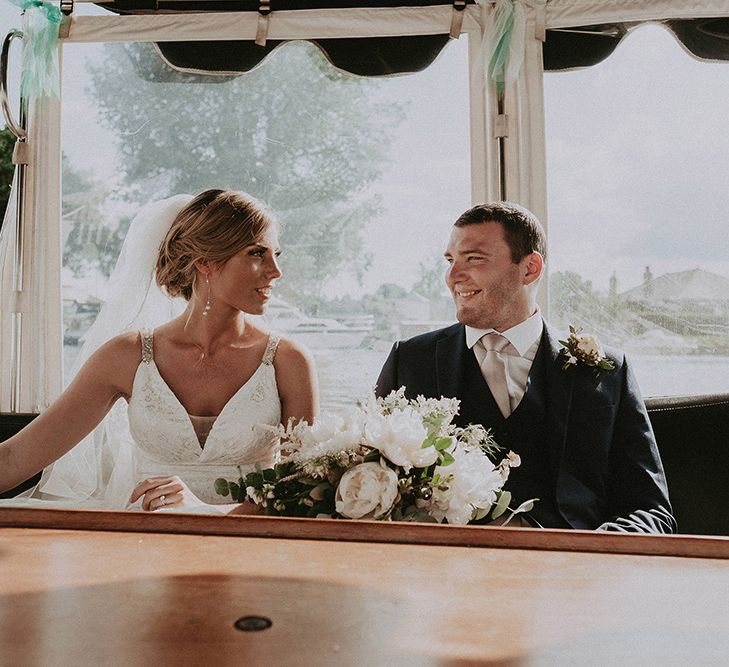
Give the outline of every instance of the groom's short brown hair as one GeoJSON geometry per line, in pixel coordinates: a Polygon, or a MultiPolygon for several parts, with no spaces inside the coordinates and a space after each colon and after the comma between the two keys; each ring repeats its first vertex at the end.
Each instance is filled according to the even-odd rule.
{"type": "Polygon", "coordinates": [[[511,202],[504,201],[477,205],[462,214],[453,225],[458,227],[489,222],[499,222],[504,230],[505,238],[511,252],[512,261],[516,263],[520,261],[527,255],[535,251],[540,253],[546,261],[546,238],[543,226],[532,212],[525,208],[511,202]]]}

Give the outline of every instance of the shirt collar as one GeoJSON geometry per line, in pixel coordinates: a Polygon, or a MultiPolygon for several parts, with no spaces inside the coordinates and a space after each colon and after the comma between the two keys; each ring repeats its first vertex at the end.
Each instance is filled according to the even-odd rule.
{"type": "Polygon", "coordinates": [[[484,329],[478,329],[465,325],[467,347],[471,349],[483,335],[494,332],[499,333],[505,337],[512,345],[516,350],[520,356],[524,356],[527,351],[540,339],[543,329],[543,322],[540,310],[537,308],[536,312],[525,320],[511,328],[503,332],[497,332],[494,328],[484,329]]]}

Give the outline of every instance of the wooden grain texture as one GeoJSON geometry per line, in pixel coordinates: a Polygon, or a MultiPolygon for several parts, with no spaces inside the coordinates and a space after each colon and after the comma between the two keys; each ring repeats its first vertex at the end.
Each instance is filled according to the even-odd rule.
{"type": "Polygon", "coordinates": [[[648,535],[586,531],[488,527],[482,526],[451,526],[428,524],[288,518],[259,516],[223,516],[158,513],[108,512],[104,511],[0,508],[0,527],[24,527],[219,535],[297,539],[418,544],[570,551],[729,559],[729,537],[717,537],[677,535],[648,535]]]}
{"type": "Polygon", "coordinates": [[[200,535],[0,528],[0,665],[17,665],[465,665],[724,665],[729,654],[729,560],[514,549],[200,535]],[[244,633],[234,629],[234,621],[245,614],[269,617],[274,625],[263,632],[244,633]]]}

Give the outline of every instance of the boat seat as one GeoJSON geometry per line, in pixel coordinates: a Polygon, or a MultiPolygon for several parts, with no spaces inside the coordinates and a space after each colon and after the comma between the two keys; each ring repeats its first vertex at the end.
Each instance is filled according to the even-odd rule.
{"type": "MultiPolygon", "coordinates": [[[[37,414],[25,413],[0,413],[0,442],[1,442],[11,437],[23,428],[38,415],[37,414]]],[[[14,488],[0,494],[0,498],[8,498],[13,497],[37,484],[42,473],[38,473],[29,479],[14,488]]]]}
{"type": "Polygon", "coordinates": [[[671,502],[679,533],[688,534],[729,536],[729,394],[682,397],[658,397],[646,399],[646,404],[666,474],[671,502]]]}

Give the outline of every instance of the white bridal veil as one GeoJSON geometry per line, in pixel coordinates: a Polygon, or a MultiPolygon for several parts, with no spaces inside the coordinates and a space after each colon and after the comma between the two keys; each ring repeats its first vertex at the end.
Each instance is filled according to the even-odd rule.
{"type": "MultiPolygon", "coordinates": [[[[184,310],[186,303],[182,298],[171,299],[155,284],[154,273],[159,247],[179,211],[193,199],[191,195],[178,195],[167,199],[149,204],[141,209],[130,225],[115,268],[109,279],[109,296],[87,334],[72,373],[76,373],[94,351],[109,339],[125,331],[153,328],[173,318],[184,310]]],[[[135,483],[132,441],[128,426],[126,402],[120,398],[107,416],[87,437],[45,471],[38,485],[18,498],[9,500],[8,504],[74,508],[124,509],[135,483]]]]}

